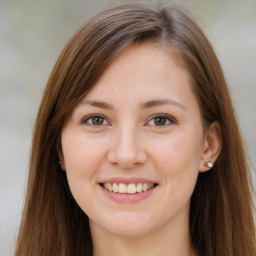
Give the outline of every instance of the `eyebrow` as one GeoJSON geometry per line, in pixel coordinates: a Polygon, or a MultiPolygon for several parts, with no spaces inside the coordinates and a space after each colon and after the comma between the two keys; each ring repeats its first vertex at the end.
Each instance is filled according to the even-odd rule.
{"type": "MultiPolygon", "coordinates": [[[[181,109],[185,109],[185,107],[179,102],[175,100],[171,99],[161,99],[159,100],[154,100],[143,103],[142,103],[140,107],[143,109],[145,109],[159,106],[164,105],[173,105],[183,108],[181,109]]],[[[100,108],[109,110],[113,110],[114,108],[114,106],[105,102],[93,100],[85,100],[81,102],[83,103],[82,104],[88,105],[100,108]]]]}
{"type": "Polygon", "coordinates": [[[91,100],[86,100],[82,101],[82,104],[88,105],[100,108],[109,110],[113,110],[114,109],[113,105],[103,102],[99,101],[91,100]]]}
{"type": "Polygon", "coordinates": [[[179,102],[175,100],[171,99],[164,99],[162,100],[154,100],[143,103],[142,106],[143,109],[147,108],[158,107],[156,106],[167,105],[165,104],[170,105],[174,105],[182,108],[185,109],[184,105],[183,105],[179,102]]]}

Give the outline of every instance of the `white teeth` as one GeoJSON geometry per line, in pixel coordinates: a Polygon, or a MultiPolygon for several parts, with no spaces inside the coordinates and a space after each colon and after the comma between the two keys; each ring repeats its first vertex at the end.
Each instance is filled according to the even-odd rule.
{"type": "Polygon", "coordinates": [[[113,183],[113,192],[118,192],[119,190],[118,185],[115,183],[113,183]]]}
{"type": "Polygon", "coordinates": [[[126,184],[120,183],[119,186],[119,191],[117,192],[122,193],[126,193],[127,192],[127,188],[126,184]]]}
{"type": "Polygon", "coordinates": [[[143,191],[147,191],[148,189],[148,184],[146,183],[144,183],[142,187],[143,191]]]}
{"type": "Polygon", "coordinates": [[[120,183],[103,183],[104,188],[112,192],[123,194],[127,193],[130,194],[135,194],[137,191],[137,193],[144,192],[154,187],[154,184],[150,183],[137,183],[139,184],[132,183],[128,184],[120,183]]]}
{"type": "Polygon", "coordinates": [[[137,186],[136,191],[138,192],[142,192],[142,183],[138,183],[137,186]]]}
{"type": "Polygon", "coordinates": [[[112,192],[113,191],[113,187],[111,183],[107,183],[108,185],[108,190],[112,192]]]}
{"type": "Polygon", "coordinates": [[[134,183],[130,184],[127,186],[127,193],[131,194],[135,194],[136,192],[136,187],[134,183]]]}

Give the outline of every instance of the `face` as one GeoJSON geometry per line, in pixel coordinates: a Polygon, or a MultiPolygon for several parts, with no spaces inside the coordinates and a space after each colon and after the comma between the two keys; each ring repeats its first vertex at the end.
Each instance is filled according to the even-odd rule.
{"type": "Polygon", "coordinates": [[[110,66],[100,80],[79,105],[75,108],[62,133],[63,167],[67,174],[68,181],[72,194],[81,208],[89,217],[91,230],[99,230],[123,236],[139,236],[170,228],[179,228],[188,222],[190,199],[195,186],[201,162],[205,144],[199,107],[195,96],[191,89],[190,75],[176,56],[162,48],[147,44],[129,48],[122,52],[110,66]]]}

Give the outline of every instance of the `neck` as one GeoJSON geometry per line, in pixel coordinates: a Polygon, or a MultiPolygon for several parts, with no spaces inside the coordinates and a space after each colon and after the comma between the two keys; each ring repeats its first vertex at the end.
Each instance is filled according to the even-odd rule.
{"type": "Polygon", "coordinates": [[[168,225],[160,230],[152,232],[142,236],[132,237],[128,237],[122,236],[107,232],[105,232],[101,229],[96,227],[91,223],[91,229],[92,233],[93,245],[94,251],[93,256],[113,255],[126,256],[131,256],[129,255],[138,256],[153,256],[157,255],[166,256],[197,256],[196,252],[192,249],[189,233],[189,227],[188,223],[184,223],[175,228],[168,226],[168,225]]]}

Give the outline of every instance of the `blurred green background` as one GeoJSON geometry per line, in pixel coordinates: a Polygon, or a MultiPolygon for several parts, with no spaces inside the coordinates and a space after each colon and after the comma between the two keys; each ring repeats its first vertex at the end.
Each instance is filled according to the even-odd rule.
{"type": "MultiPolygon", "coordinates": [[[[25,189],[32,132],[35,119],[41,96],[51,70],[60,52],[72,34],[94,14],[121,1],[101,0],[68,0],[0,0],[0,175],[0,256],[8,256],[12,254],[20,219],[25,189]]],[[[253,166],[256,165],[256,55],[256,0],[239,0],[228,1],[192,0],[190,1],[172,1],[186,7],[195,17],[211,41],[222,64],[232,95],[253,166]]],[[[253,178],[255,181],[255,171],[253,171],[253,178]]],[[[143,1],[155,3],[159,1],[143,1]]]]}

